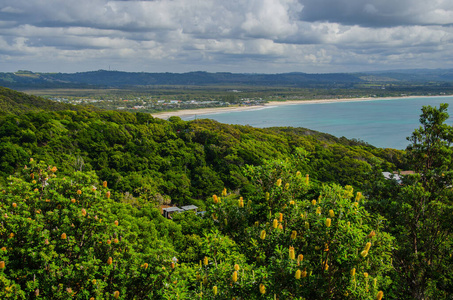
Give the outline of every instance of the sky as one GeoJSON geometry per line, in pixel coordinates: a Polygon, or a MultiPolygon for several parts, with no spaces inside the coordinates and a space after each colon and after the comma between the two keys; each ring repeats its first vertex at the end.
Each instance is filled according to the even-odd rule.
{"type": "Polygon", "coordinates": [[[19,70],[28,70],[36,72],[79,72],[103,69],[136,72],[175,72],[180,73],[194,71],[245,73],[277,73],[292,72],[323,73],[422,68],[453,68],[453,0],[163,0],[136,1],[78,0],[0,0],[0,72],[13,72],[19,70]]]}

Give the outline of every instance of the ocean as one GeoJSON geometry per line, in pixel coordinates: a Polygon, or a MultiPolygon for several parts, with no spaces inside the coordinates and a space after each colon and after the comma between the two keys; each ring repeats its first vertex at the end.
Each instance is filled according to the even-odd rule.
{"type": "MultiPolygon", "coordinates": [[[[404,149],[409,143],[406,138],[410,136],[414,130],[420,126],[419,120],[422,106],[427,105],[439,107],[439,103],[449,103],[449,114],[453,116],[453,96],[444,96],[442,97],[426,97],[381,99],[377,100],[328,103],[311,103],[290,105],[270,106],[252,110],[201,115],[197,118],[207,118],[216,120],[222,123],[248,125],[260,128],[280,126],[302,127],[334,135],[334,136],[358,139],[377,147],[385,148],[404,149]]],[[[181,118],[187,120],[195,119],[195,115],[181,118]]],[[[453,120],[451,116],[446,123],[453,126],[453,120]]]]}

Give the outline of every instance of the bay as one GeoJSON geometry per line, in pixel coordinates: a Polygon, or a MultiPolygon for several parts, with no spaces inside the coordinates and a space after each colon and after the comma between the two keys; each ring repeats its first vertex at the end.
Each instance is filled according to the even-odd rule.
{"type": "MultiPolygon", "coordinates": [[[[359,101],[314,103],[305,103],[290,105],[268,106],[258,109],[233,112],[226,112],[202,115],[197,118],[207,118],[216,120],[222,123],[231,124],[248,125],[260,128],[281,126],[302,127],[330,134],[335,136],[361,140],[377,147],[400,149],[405,149],[408,144],[406,137],[410,136],[414,130],[420,126],[419,120],[422,106],[427,105],[439,107],[440,103],[448,103],[451,116],[453,107],[453,96],[443,96],[441,97],[431,97],[399,98],[359,101]]],[[[446,123],[453,126],[453,120],[450,116],[446,123]]],[[[183,117],[184,120],[192,120],[195,116],[183,117]]]]}

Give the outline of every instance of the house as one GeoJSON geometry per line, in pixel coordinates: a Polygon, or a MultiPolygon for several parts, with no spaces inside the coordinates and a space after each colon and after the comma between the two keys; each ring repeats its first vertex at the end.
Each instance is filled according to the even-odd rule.
{"type": "Polygon", "coordinates": [[[174,213],[179,213],[184,211],[184,210],[177,207],[167,207],[162,209],[162,213],[165,218],[172,219],[171,215],[174,213]]]}
{"type": "Polygon", "coordinates": [[[185,211],[194,211],[196,214],[198,207],[194,205],[188,205],[186,206],[182,206],[181,209],[185,211]]]}
{"type": "Polygon", "coordinates": [[[179,213],[187,211],[192,211],[196,213],[197,213],[197,211],[198,207],[194,205],[189,205],[185,206],[181,207],[183,208],[179,208],[175,206],[171,207],[172,206],[166,207],[161,207],[162,214],[165,218],[172,219],[171,215],[174,213],[179,213]]]}

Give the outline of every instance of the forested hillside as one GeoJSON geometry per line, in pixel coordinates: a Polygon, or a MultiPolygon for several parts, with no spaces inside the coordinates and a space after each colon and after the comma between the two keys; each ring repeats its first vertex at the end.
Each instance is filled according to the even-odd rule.
{"type": "Polygon", "coordinates": [[[55,102],[40,97],[32,96],[17,92],[8,88],[0,87],[0,114],[4,114],[11,113],[18,114],[26,112],[35,111],[41,111],[45,110],[47,111],[70,110],[76,110],[81,109],[81,107],[60,103],[55,102]]]}
{"type": "Polygon", "coordinates": [[[105,111],[41,111],[0,116],[0,297],[7,299],[373,299],[449,299],[453,286],[451,247],[453,214],[452,199],[453,168],[451,147],[453,128],[445,125],[447,105],[423,108],[420,127],[411,138],[411,146],[405,151],[377,148],[357,142],[301,128],[275,128],[261,129],[223,124],[210,120],[183,121],[175,116],[166,121],[154,118],[147,114],[105,111]],[[161,204],[181,206],[194,203],[203,214],[188,212],[172,215],[172,220],[162,217],[160,209],[161,204]],[[414,170],[414,175],[403,176],[401,183],[383,178],[381,171],[414,170]]]}

